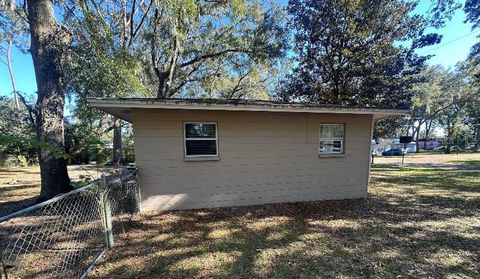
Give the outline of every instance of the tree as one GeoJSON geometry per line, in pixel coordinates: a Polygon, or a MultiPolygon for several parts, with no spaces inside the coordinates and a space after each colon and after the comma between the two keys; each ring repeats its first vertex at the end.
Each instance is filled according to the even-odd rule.
{"type": "MultiPolygon", "coordinates": [[[[77,97],[77,115],[90,115],[85,121],[92,121],[92,116],[104,117],[97,113],[85,113],[85,110],[91,110],[86,101],[86,97],[134,97],[145,96],[146,92],[141,80],[142,67],[138,57],[139,35],[142,30],[146,18],[154,1],[147,3],[143,1],[104,1],[100,3],[93,1],[81,1],[79,6],[76,1],[64,2],[65,13],[64,22],[76,35],[73,50],[73,56],[69,64],[68,78],[69,82],[68,91],[77,97]]],[[[106,130],[113,130],[113,145],[112,162],[119,165],[122,161],[122,143],[121,130],[122,124],[120,119],[113,117],[111,125],[106,130]]]]}
{"type": "Polygon", "coordinates": [[[19,99],[14,72],[13,70],[11,54],[14,47],[25,53],[28,43],[28,33],[27,24],[23,17],[24,13],[22,9],[18,8],[13,2],[7,2],[0,4],[0,61],[6,63],[8,68],[12,87],[12,92],[17,110],[20,110],[19,99]]]}
{"type": "Polygon", "coordinates": [[[190,1],[166,1],[159,5],[154,5],[143,39],[148,43],[144,49],[146,54],[143,58],[147,66],[147,80],[149,88],[156,88],[156,96],[160,98],[169,98],[175,96],[198,97],[242,98],[249,95],[260,96],[254,91],[267,92],[272,89],[268,83],[278,64],[278,59],[282,57],[287,43],[285,33],[282,10],[273,4],[263,4],[258,1],[190,1]]]}
{"type": "MultiPolygon", "coordinates": [[[[478,0],[465,0],[464,10],[466,14],[466,21],[471,23],[473,24],[472,29],[475,29],[480,28],[480,1],[478,0]]],[[[474,45],[471,50],[470,57],[470,59],[475,59],[479,64],[480,62],[480,41],[474,45]]]]}
{"type": "Polygon", "coordinates": [[[477,103],[480,100],[478,95],[469,82],[468,77],[462,69],[459,69],[455,72],[445,72],[445,73],[439,83],[441,89],[441,93],[436,100],[438,107],[436,115],[440,124],[443,125],[446,132],[447,140],[447,146],[445,152],[450,154],[452,145],[454,144],[454,138],[456,134],[458,134],[463,127],[463,121],[466,114],[466,109],[469,104],[477,103]]]}
{"type": "Polygon", "coordinates": [[[398,131],[401,126],[405,123],[405,118],[403,117],[398,116],[394,116],[392,117],[388,117],[383,119],[377,120],[375,122],[373,133],[373,139],[377,140],[382,138],[395,137],[398,135],[398,131]]]}
{"type": "MultiPolygon", "coordinates": [[[[64,111],[65,93],[62,81],[64,65],[72,38],[70,32],[64,27],[58,24],[55,18],[53,0],[26,0],[26,6],[28,7],[27,14],[31,43],[30,50],[32,57],[35,71],[37,86],[37,97],[35,113],[36,135],[38,141],[60,150],[64,150],[64,111]]],[[[41,183],[40,199],[48,199],[60,193],[66,192],[72,189],[67,170],[67,163],[63,157],[56,156],[55,152],[48,148],[41,148],[39,156],[41,183]]]]}
{"type": "Polygon", "coordinates": [[[424,68],[424,63],[428,57],[422,57],[413,53],[416,49],[439,42],[441,37],[436,34],[425,34],[425,28],[430,25],[428,19],[414,13],[416,3],[397,0],[372,0],[352,1],[330,0],[325,1],[295,0],[289,3],[289,12],[292,16],[291,26],[296,28],[295,43],[298,65],[284,84],[284,99],[352,106],[374,106],[407,107],[410,102],[410,84],[415,81],[416,74],[424,68]]]}
{"type": "Polygon", "coordinates": [[[480,146],[480,65],[479,60],[475,57],[470,56],[467,60],[462,63],[458,67],[464,78],[465,82],[469,87],[470,95],[469,101],[465,105],[463,122],[470,131],[471,136],[475,141],[475,147],[478,149],[480,146]]]}
{"type": "MultiPolygon", "coordinates": [[[[245,97],[266,99],[274,88],[275,72],[277,63],[285,44],[281,22],[281,9],[273,5],[267,8],[256,1],[164,1],[160,3],[153,1],[101,1],[87,0],[75,6],[76,1],[64,1],[64,22],[75,35],[74,53],[69,72],[69,91],[77,97],[77,110],[89,110],[88,106],[84,106],[86,97],[121,97],[154,96],[165,98],[177,96],[187,97],[226,98],[241,98],[245,97]]],[[[120,122],[116,118],[113,122],[114,140],[114,154],[121,155],[120,122]]],[[[113,161],[118,161],[118,156],[113,161]]]]}
{"type": "Polygon", "coordinates": [[[420,151],[419,140],[422,127],[424,126],[425,138],[428,138],[437,120],[437,114],[441,112],[443,109],[437,101],[442,94],[441,82],[449,73],[440,66],[428,67],[425,71],[423,71],[418,75],[421,82],[413,85],[412,90],[413,91],[412,104],[410,108],[410,114],[407,121],[413,129],[412,133],[413,139],[417,143],[416,150],[417,154],[420,151]]]}
{"type": "Polygon", "coordinates": [[[471,136],[474,139],[475,149],[479,150],[480,146],[480,101],[474,101],[469,103],[468,103],[465,108],[465,115],[464,122],[470,130],[471,136]]]}

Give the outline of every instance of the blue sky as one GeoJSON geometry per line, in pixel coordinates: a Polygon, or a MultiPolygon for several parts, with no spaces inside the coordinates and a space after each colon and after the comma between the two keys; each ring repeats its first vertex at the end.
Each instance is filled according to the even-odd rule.
{"type": "MultiPolygon", "coordinates": [[[[465,16],[463,10],[458,10],[453,17],[451,21],[447,22],[446,26],[440,30],[436,30],[439,34],[443,35],[442,42],[436,45],[424,48],[418,51],[419,54],[427,54],[436,55],[429,60],[429,64],[440,64],[447,68],[456,66],[455,64],[466,59],[472,45],[479,40],[480,30],[472,31],[471,24],[464,24],[465,16]]],[[[27,93],[29,95],[33,94],[36,90],[35,76],[31,57],[28,53],[24,54],[15,49],[12,56],[13,65],[17,86],[17,90],[27,93]]],[[[12,90],[11,84],[7,67],[5,63],[0,63],[0,95],[10,95],[12,90]]],[[[423,10],[430,5],[431,0],[422,0],[418,9],[423,10]]],[[[434,33],[435,30],[428,30],[434,33]]],[[[282,4],[286,1],[282,0],[282,4]]]]}

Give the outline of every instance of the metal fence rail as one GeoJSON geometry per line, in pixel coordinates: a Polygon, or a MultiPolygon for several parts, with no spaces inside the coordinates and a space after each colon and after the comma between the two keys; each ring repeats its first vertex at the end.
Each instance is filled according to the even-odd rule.
{"type": "Polygon", "coordinates": [[[117,176],[112,176],[95,181],[89,185],[27,208],[4,217],[0,218],[1,277],[14,278],[67,278],[84,277],[91,267],[105,252],[109,248],[113,247],[113,232],[122,222],[116,222],[125,214],[133,214],[139,212],[139,192],[137,182],[136,172],[130,171],[117,176]]]}

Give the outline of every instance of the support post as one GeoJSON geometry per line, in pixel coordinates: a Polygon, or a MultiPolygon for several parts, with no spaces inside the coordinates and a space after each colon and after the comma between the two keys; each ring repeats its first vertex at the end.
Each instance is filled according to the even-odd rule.
{"type": "Polygon", "coordinates": [[[103,190],[101,198],[101,206],[104,223],[104,230],[107,248],[110,249],[112,248],[114,244],[114,240],[112,226],[112,220],[111,207],[110,202],[108,198],[108,190],[106,187],[105,177],[102,177],[101,181],[103,190]]]}

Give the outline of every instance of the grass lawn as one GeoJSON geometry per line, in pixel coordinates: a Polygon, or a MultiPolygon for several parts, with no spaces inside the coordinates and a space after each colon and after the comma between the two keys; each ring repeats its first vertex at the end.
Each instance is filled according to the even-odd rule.
{"type": "Polygon", "coordinates": [[[403,167],[393,164],[378,164],[372,170],[372,177],[368,199],[343,201],[311,202],[205,210],[178,211],[156,215],[138,216],[128,221],[132,229],[116,235],[116,246],[91,274],[92,278],[319,278],[480,278],[480,154],[467,157],[450,157],[434,166],[417,164],[403,167]]]}

